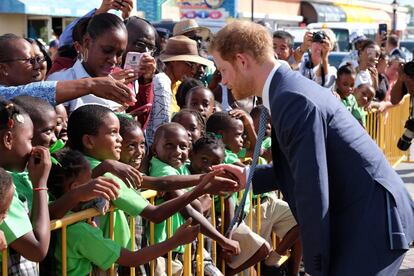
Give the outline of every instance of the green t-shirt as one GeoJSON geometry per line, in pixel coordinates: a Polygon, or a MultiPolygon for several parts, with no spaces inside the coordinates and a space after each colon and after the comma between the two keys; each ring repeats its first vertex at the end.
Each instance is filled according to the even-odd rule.
{"type": "Polygon", "coordinates": [[[267,137],[263,140],[262,144],[262,148],[266,150],[270,148],[271,148],[271,137],[267,137]]]}
{"type": "Polygon", "coordinates": [[[240,162],[240,160],[238,156],[230,150],[229,149],[225,149],[224,162],[224,164],[233,164],[237,162],[240,162]]]}
{"type": "Polygon", "coordinates": [[[12,176],[14,185],[15,185],[18,196],[22,203],[27,204],[27,205],[29,212],[32,208],[33,194],[33,187],[31,182],[29,178],[29,175],[27,171],[25,171],[20,173],[12,172],[11,175],[12,176]]]}
{"type": "MultiPolygon", "coordinates": [[[[11,174],[16,190],[17,191],[19,200],[26,206],[27,206],[28,213],[31,212],[33,200],[33,187],[27,171],[26,171],[19,173],[15,172],[11,172],[11,174]]],[[[48,202],[50,202],[51,198],[48,193],[47,199],[48,197],[48,202]]]]}
{"type": "MultiPolygon", "coordinates": [[[[109,239],[104,238],[101,229],[92,226],[84,222],[79,222],[67,227],[67,275],[71,275],[75,276],[82,275],[89,275],[92,269],[92,263],[103,270],[106,270],[110,268],[112,264],[116,262],[120,256],[121,248],[116,242],[109,239]]],[[[57,269],[58,273],[61,273],[62,266],[61,254],[62,250],[61,237],[61,231],[58,231],[58,236],[55,247],[54,256],[57,261],[57,269]]]]}
{"type": "MultiPolygon", "coordinates": [[[[24,235],[32,231],[33,230],[31,222],[24,204],[19,198],[16,189],[15,189],[12,200],[11,204],[7,212],[7,215],[3,222],[0,225],[0,230],[3,231],[6,241],[8,245],[24,235]]],[[[2,254],[0,251],[0,265],[1,263],[1,258],[2,254]]]]}
{"type": "MultiPolygon", "coordinates": [[[[124,211],[128,214],[134,217],[140,215],[143,210],[148,206],[149,202],[141,196],[140,192],[133,189],[127,187],[125,183],[120,179],[112,174],[106,173],[104,176],[115,180],[120,186],[119,195],[117,199],[111,202],[119,209],[114,212],[114,240],[122,247],[126,248],[130,248],[129,244],[131,239],[129,227],[127,219],[124,211]]],[[[100,227],[104,233],[104,237],[109,237],[109,214],[99,217],[100,227]]],[[[100,161],[88,156],[84,156],[90,164],[92,170],[102,162],[100,161]]]]}
{"type": "MultiPolygon", "coordinates": [[[[191,175],[186,164],[177,169],[161,161],[157,158],[153,157],[150,162],[150,176],[158,177],[172,175],[191,175]]],[[[154,240],[155,244],[165,241],[167,238],[167,224],[165,219],[164,221],[154,226],[154,240]]],[[[171,216],[171,222],[172,234],[175,234],[176,231],[181,225],[185,223],[184,217],[178,212],[171,216]]],[[[184,252],[185,247],[182,245],[173,250],[173,251],[181,253],[185,253],[184,252]]],[[[156,200],[156,204],[160,204],[164,202],[165,199],[159,198],[156,200]]],[[[149,234],[147,231],[147,236],[149,240],[149,234]]]]}
{"type": "Polygon", "coordinates": [[[365,127],[366,125],[366,113],[363,108],[359,107],[356,100],[355,96],[351,94],[347,98],[343,99],[341,99],[341,101],[345,106],[360,123],[365,127]]]}

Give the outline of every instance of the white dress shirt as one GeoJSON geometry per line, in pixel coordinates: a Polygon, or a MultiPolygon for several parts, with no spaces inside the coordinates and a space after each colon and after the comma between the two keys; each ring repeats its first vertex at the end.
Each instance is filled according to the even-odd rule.
{"type": "Polygon", "coordinates": [[[269,74],[265,82],[262,93],[262,97],[263,105],[269,110],[269,114],[271,112],[269,99],[269,95],[270,91],[269,92],[271,82],[275,73],[281,65],[280,63],[276,63],[272,70],[269,74]]]}
{"type": "MultiPolygon", "coordinates": [[[[88,94],[88,95],[63,103],[69,110],[70,113],[80,107],[84,105],[93,104],[101,105],[109,108],[112,110],[116,110],[121,107],[121,105],[113,101],[98,97],[92,94],[88,94]]],[[[85,78],[89,78],[91,77],[86,71],[80,60],[77,60],[75,64],[72,67],[62,71],[56,72],[48,76],[47,80],[75,80],[85,78]]]]}

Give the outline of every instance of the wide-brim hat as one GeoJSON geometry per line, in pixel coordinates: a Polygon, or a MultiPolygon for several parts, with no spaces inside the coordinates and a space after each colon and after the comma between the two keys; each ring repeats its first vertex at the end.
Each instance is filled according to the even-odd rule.
{"type": "Polygon", "coordinates": [[[186,61],[204,65],[210,67],[211,67],[215,64],[213,62],[199,55],[196,41],[182,35],[178,35],[180,36],[175,36],[168,39],[166,45],[165,50],[161,52],[159,58],[162,62],[181,61],[186,61]]]}
{"type": "Polygon", "coordinates": [[[209,39],[211,35],[211,32],[209,28],[199,26],[196,20],[192,19],[186,19],[178,22],[174,25],[173,32],[173,36],[184,35],[189,32],[193,31],[205,41],[209,39]]]}

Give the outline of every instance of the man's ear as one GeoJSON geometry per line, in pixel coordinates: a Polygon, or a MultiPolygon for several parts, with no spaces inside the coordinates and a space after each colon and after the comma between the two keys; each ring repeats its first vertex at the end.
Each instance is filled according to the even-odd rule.
{"type": "Polygon", "coordinates": [[[11,131],[10,132],[9,130],[4,133],[2,143],[3,141],[3,145],[7,150],[11,150],[12,149],[14,140],[11,131]]]}
{"type": "Polygon", "coordinates": [[[0,63],[0,77],[6,77],[8,76],[7,67],[5,63],[0,63]]]}
{"type": "Polygon", "coordinates": [[[91,135],[83,135],[82,140],[83,147],[89,150],[92,150],[94,148],[95,144],[94,137],[91,135]]]}
{"type": "Polygon", "coordinates": [[[248,59],[246,54],[242,53],[237,53],[235,57],[236,61],[236,65],[240,68],[246,69],[246,68],[248,65],[248,59]]]}

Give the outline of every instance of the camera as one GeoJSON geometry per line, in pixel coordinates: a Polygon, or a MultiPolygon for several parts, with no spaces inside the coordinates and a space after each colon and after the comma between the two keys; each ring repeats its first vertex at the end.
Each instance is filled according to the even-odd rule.
{"type": "Polygon", "coordinates": [[[410,118],[406,121],[405,126],[405,130],[401,137],[400,138],[397,144],[397,146],[400,150],[405,151],[410,147],[412,139],[414,138],[414,118],[410,118]]]}
{"type": "Polygon", "coordinates": [[[403,70],[406,75],[412,77],[414,77],[414,61],[409,61],[411,62],[408,62],[404,65],[403,70]]]}
{"type": "Polygon", "coordinates": [[[322,43],[323,41],[326,37],[325,33],[321,31],[317,31],[319,32],[314,32],[312,38],[312,42],[317,42],[322,43]]]}

